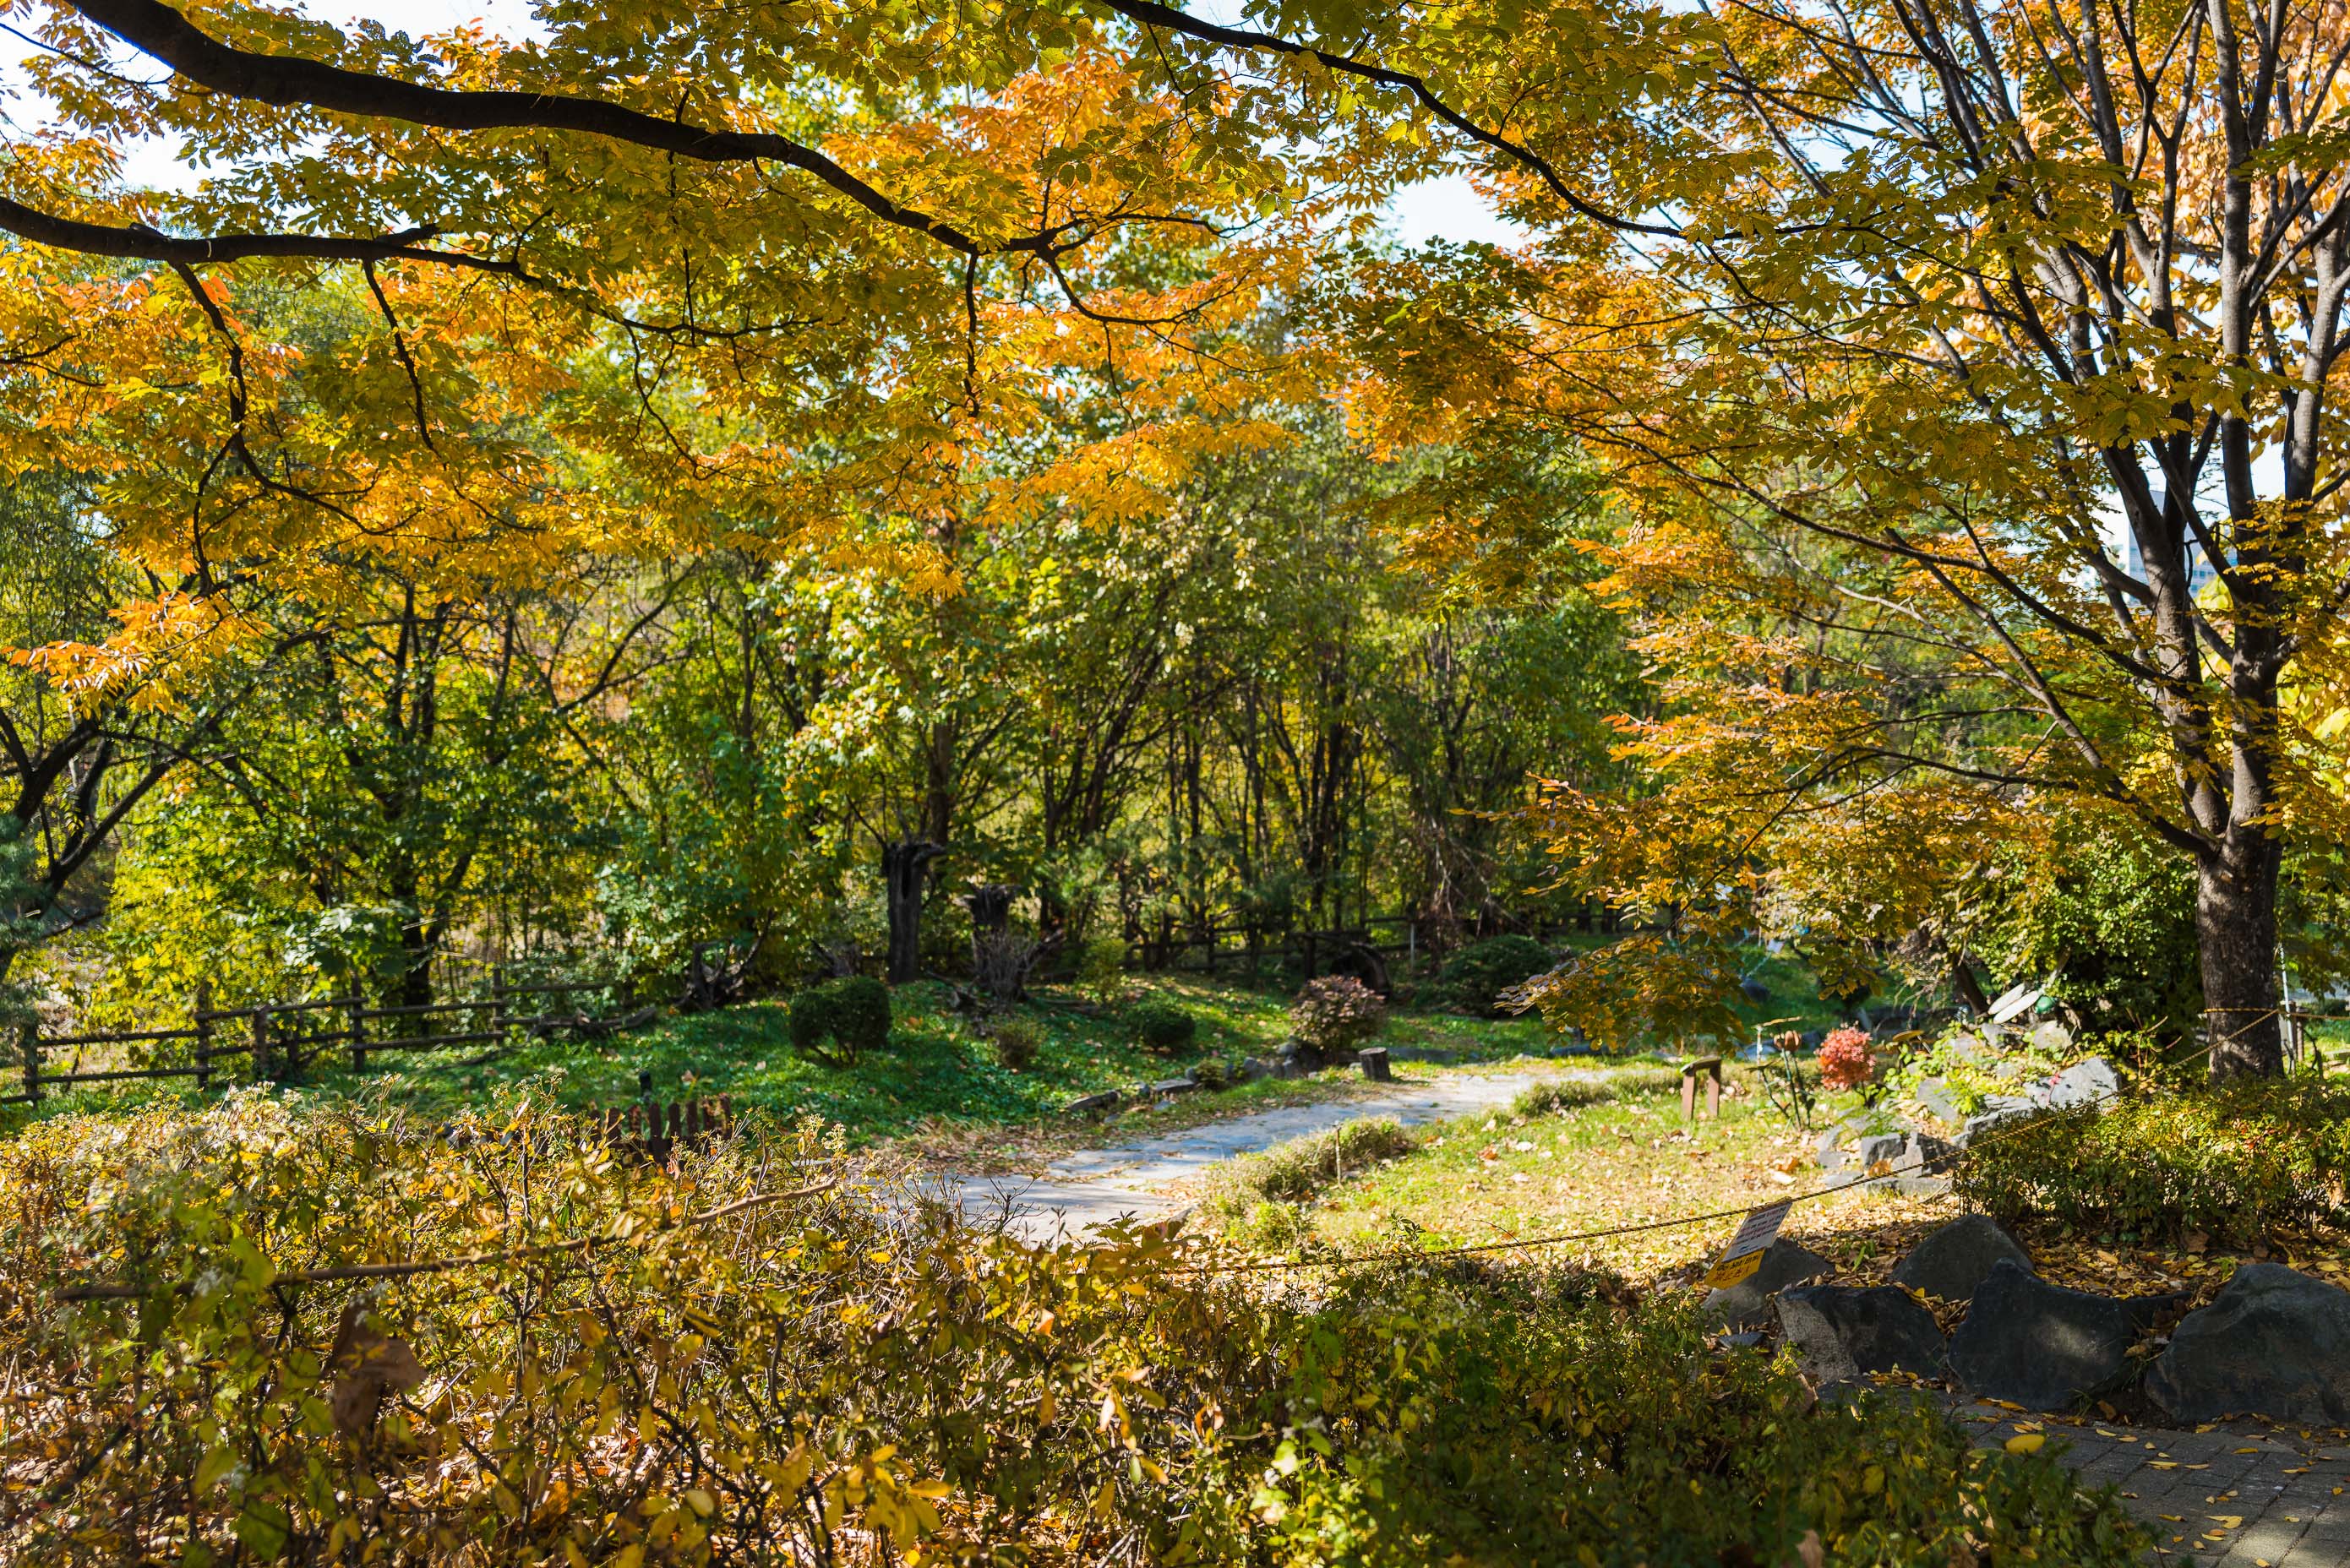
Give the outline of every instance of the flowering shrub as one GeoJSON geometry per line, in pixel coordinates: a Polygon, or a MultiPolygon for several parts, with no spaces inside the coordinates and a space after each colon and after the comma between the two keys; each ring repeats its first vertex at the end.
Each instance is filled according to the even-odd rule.
{"type": "Polygon", "coordinates": [[[1353,977],[1332,975],[1309,981],[1301,990],[1291,1009],[1292,1024],[1300,1041],[1326,1056],[1341,1057],[1378,1033],[1384,1025],[1385,1005],[1377,993],[1353,977]]]}
{"type": "Polygon", "coordinates": [[[1817,1064],[1822,1080],[1829,1088],[1840,1091],[1852,1090],[1870,1081],[1877,1063],[1867,1031],[1846,1025],[1827,1033],[1817,1054],[1817,1064]]]}

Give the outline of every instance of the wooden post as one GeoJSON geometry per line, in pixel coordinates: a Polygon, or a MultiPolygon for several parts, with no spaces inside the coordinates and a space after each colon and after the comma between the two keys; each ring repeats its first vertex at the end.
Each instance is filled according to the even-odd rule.
{"type": "Polygon", "coordinates": [[[39,1075],[40,1057],[38,1018],[27,1016],[20,1025],[23,1077],[26,1098],[30,1102],[37,1102],[41,1097],[39,1075]]]}
{"type": "Polygon", "coordinates": [[[350,1041],[350,1059],[354,1073],[363,1072],[368,1050],[364,1002],[358,982],[354,979],[346,996],[345,1005],[350,1041]]]}
{"type": "Polygon", "coordinates": [[[257,1008],[252,1015],[252,1050],[255,1081],[261,1084],[271,1081],[271,1055],[268,1015],[266,1008],[257,1008]]]}
{"type": "Polygon", "coordinates": [[[1721,1059],[1718,1056],[1696,1059],[1681,1067],[1681,1104],[1685,1120],[1692,1124],[1698,1120],[1697,1101],[1699,1080],[1702,1075],[1707,1078],[1706,1094],[1707,1108],[1715,1119],[1719,1121],[1722,1078],[1721,1059]]]}
{"type": "Polygon", "coordinates": [[[213,1043],[210,986],[208,980],[198,980],[194,999],[193,1023],[196,1033],[196,1059],[198,1069],[196,1083],[199,1092],[207,1092],[211,1086],[213,1043]]]}

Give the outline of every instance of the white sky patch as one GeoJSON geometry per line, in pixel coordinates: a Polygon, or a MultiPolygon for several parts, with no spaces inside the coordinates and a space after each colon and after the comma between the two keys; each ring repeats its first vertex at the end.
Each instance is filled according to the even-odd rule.
{"type": "Polygon", "coordinates": [[[1527,229],[1503,217],[1464,174],[1443,175],[1402,188],[1390,198],[1384,212],[1388,228],[1405,248],[1417,248],[1436,240],[1511,246],[1524,243],[1530,236],[1527,229]]]}

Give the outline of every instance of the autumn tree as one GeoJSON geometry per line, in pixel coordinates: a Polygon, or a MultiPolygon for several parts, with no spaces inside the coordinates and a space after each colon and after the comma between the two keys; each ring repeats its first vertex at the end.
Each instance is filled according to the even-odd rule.
{"type": "Polygon", "coordinates": [[[1517,255],[1457,251],[1398,264],[1346,328],[1381,372],[1366,420],[1416,438],[1501,419],[1575,438],[1611,469],[1639,521],[1617,561],[1622,600],[1657,612],[1655,647],[1711,691],[1652,738],[1660,775],[1714,781],[1689,796],[1684,841],[1710,846],[1663,876],[1701,906],[1817,805],[1877,800],[1908,787],[1998,816],[2029,795],[2126,815],[2196,867],[2199,962],[2215,1074],[2274,1072],[2278,881],[2287,836],[2335,835],[2339,795],[2313,783],[2314,741],[2288,692],[2333,688],[2346,589],[2337,510],[2341,427],[2332,410],[2350,276],[2338,73],[2350,26],[2335,5],[2203,0],[2151,10],[2025,0],[1915,0],[1825,7],[1762,2],[1727,9],[1453,6],[1438,21],[1394,12],[1342,32],[1313,8],[1251,13],[1305,44],[1404,73],[1536,240],[1517,255]],[[1821,684],[1800,670],[1825,648],[1843,678],[1821,684]]]}

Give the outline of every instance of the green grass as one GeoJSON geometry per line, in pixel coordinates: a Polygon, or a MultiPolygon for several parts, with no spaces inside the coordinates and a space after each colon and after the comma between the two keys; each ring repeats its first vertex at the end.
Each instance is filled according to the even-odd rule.
{"type": "MultiPolygon", "coordinates": [[[[714,1012],[670,1018],[614,1040],[533,1042],[480,1067],[463,1068],[452,1056],[406,1059],[382,1053],[363,1075],[329,1062],[314,1066],[300,1087],[316,1096],[381,1100],[436,1116],[483,1105],[519,1088],[546,1094],[572,1108],[625,1105],[639,1098],[638,1074],[649,1072],[658,1098],[731,1095],[737,1107],[787,1119],[811,1114],[842,1125],[853,1143],[865,1144],[938,1127],[1020,1127],[1056,1120],[1067,1101],[1099,1090],[1177,1075],[1198,1057],[1269,1054],[1288,1033],[1287,997],[1233,985],[1155,977],[1138,981],[1125,1001],[1089,1016],[1055,992],[1025,1008],[1045,1036],[1035,1061],[1025,1072],[1003,1069],[964,1019],[948,1010],[949,991],[932,983],[899,989],[890,1044],[843,1070],[804,1060],[789,1049],[785,1001],[766,999],[714,1012]],[[1179,1002],[1201,1021],[1194,1046],[1171,1057],[1143,1050],[1126,1015],[1147,998],[1179,1002]]],[[[1549,1036],[1534,1022],[1403,1013],[1391,1018],[1382,1042],[1453,1051],[1469,1062],[1500,1061],[1546,1047],[1549,1036]]],[[[1177,1120],[1248,1108],[1329,1088],[1270,1082],[1185,1099],[1177,1120]]],[[[134,1085],[51,1096],[32,1115],[104,1110],[178,1097],[172,1089],[134,1085]]],[[[11,1107],[8,1126],[26,1120],[26,1107],[11,1107]]]]}

